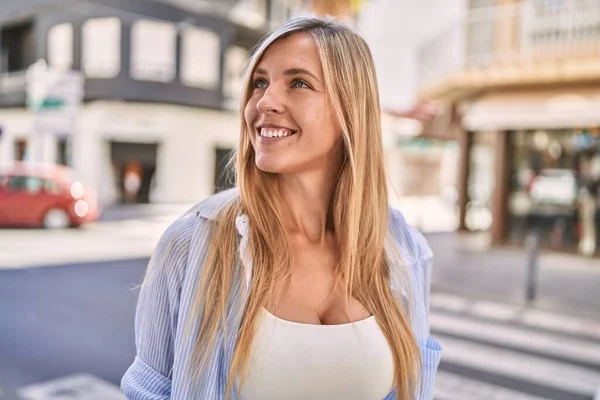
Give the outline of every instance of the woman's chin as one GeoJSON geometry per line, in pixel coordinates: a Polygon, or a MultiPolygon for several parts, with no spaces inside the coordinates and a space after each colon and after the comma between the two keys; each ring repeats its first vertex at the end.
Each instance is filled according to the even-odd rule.
{"type": "Polygon", "coordinates": [[[276,174],[283,173],[287,170],[286,165],[278,160],[274,159],[271,157],[260,157],[255,159],[255,163],[258,169],[265,172],[276,174]]]}

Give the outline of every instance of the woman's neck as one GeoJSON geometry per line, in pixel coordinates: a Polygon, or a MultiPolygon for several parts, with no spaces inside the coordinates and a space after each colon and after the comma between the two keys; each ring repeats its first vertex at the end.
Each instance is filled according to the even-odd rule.
{"type": "Polygon", "coordinates": [[[312,243],[323,243],[327,233],[333,230],[330,218],[330,208],[335,186],[335,178],[322,173],[307,173],[300,175],[281,175],[279,181],[279,191],[283,203],[282,208],[285,227],[290,234],[299,234],[306,237],[312,243]]]}

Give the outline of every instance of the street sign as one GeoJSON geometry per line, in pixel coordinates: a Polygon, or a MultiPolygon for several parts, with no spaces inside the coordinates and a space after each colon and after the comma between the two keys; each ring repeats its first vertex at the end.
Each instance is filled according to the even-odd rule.
{"type": "Polygon", "coordinates": [[[74,135],[77,117],[84,94],[84,77],[80,71],[66,71],[49,68],[45,60],[40,59],[29,67],[26,74],[27,86],[27,106],[33,115],[29,146],[32,162],[54,162],[51,148],[52,138],[60,135],[74,135]]]}
{"type": "Polygon", "coordinates": [[[67,104],[64,99],[60,98],[52,97],[45,97],[37,106],[37,107],[39,111],[50,110],[60,110],[65,108],[67,104]]]}
{"type": "Polygon", "coordinates": [[[48,68],[45,60],[39,60],[30,67],[27,72],[27,106],[34,114],[34,128],[37,133],[47,134],[66,133],[73,133],[75,119],[84,95],[84,78],[80,71],[61,71],[48,68]]]}

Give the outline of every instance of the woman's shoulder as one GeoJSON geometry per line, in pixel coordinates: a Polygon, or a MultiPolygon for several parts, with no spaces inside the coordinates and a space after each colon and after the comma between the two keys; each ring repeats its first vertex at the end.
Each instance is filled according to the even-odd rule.
{"type": "Polygon", "coordinates": [[[177,260],[179,264],[187,264],[189,257],[201,256],[201,254],[195,254],[194,252],[202,252],[206,246],[201,245],[206,242],[209,232],[210,221],[216,220],[220,210],[231,201],[235,199],[237,195],[237,189],[231,189],[211,196],[198,203],[173,222],[169,226],[162,235],[155,249],[154,257],[166,257],[172,260],[177,260]]]}
{"type": "Polygon", "coordinates": [[[239,198],[239,191],[236,187],[231,189],[225,190],[211,196],[210,196],[198,203],[187,212],[186,215],[193,215],[208,220],[215,220],[218,216],[219,212],[227,205],[238,198],[239,198]]]}
{"type": "Polygon", "coordinates": [[[204,256],[209,242],[212,221],[216,219],[220,210],[237,196],[237,190],[228,190],[206,198],[198,203],[169,225],[160,238],[154,250],[148,272],[165,279],[175,278],[181,284],[185,276],[189,275],[190,265],[192,270],[196,270],[204,256]]]}
{"type": "Polygon", "coordinates": [[[400,210],[390,207],[390,230],[401,253],[407,262],[412,263],[425,261],[433,258],[433,253],[426,238],[418,229],[406,222],[405,218],[400,210]]]}
{"type": "Polygon", "coordinates": [[[213,221],[217,219],[220,211],[228,204],[239,196],[237,188],[232,189],[226,190],[210,196],[199,202],[191,208],[169,226],[163,235],[163,239],[170,241],[180,241],[191,240],[198,229],[205,226],[207,221],[213,221]]]}

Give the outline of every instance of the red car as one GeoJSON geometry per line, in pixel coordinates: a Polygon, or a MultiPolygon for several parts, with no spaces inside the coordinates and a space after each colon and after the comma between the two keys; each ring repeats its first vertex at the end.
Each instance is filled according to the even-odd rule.
{"type": "Polygon", "coordinates": [[[68,167],[56,165],[40,165],[24,163],[18,163],[4,173],[0,173],[0,226],[9,227],[33,227],[56,228],[77,227],[84,223],[96,220],[99,215],[99,208],[96,194],[93,190],[85,186],[74,178],[74,171],[68,167]]]}

